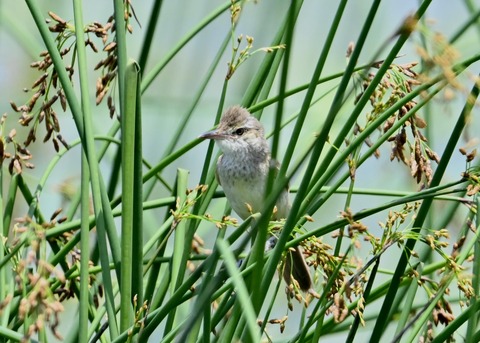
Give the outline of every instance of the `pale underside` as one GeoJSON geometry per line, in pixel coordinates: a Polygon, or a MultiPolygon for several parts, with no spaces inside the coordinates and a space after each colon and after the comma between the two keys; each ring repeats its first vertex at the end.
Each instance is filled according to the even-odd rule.
{"type": "MultiPolygon", "coordinates": [[[[245,219],[254,213],[261,212],[263,208],[264,203],[266,180],[268,173],[269,163],[261,163],[256,165],[257,169],[265,169],[261,172],[245,170],[230,170],[227,156],[223,155],[218,159],[217,174],[217,179],[223,188],[226,196],[233,210],[243,219],[245,219]],[[223,168],[219,168],[218,165],[223,165],[223,168]]],[[[285,218],[288,214],[289,206],[290,208],[287,189],[279,197],[276,203],[276,214],[273,219],[285,218]]]]}

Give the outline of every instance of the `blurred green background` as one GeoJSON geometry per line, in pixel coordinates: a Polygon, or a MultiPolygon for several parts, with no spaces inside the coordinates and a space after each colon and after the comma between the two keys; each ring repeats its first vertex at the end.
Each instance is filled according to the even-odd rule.
{"type": "MultiPolygon", "coordinates": [[[[191,105],[192,98],[230,27],[229,13],[225,12],[191,42],[174,58],[154,81],[143,97],[144,135],[144,155],[150,162],[158,161],[177,123],[191,105]]],[[[38,54],[45,49],[25,4],[21,1],[3,0],[0,4],[0,113],[7,113],[12,126],[17,119],[10,106],[9,100],[20,104],[30,97],[23,92],[39,77],[39,72],[29,67],[31,62],[39,59],[38,54]]],[[[330,1],[305,1],[295,33],[288,84],[288,89],[308,82],[337,5],[330,1]]],[[[159,27],[154,38],[153,48],[145,72],[164,57],[171,48],[204,17],[224,2],[221,1],[165,1],[161,11],[159,27]]],[[[275,23],[288,5],[287,1],[253,1],[245,7],[236,33],[254,37],[254,48],[269,46],[276,27],[275,23]]],[[[176,146],[181,146],[212,127],[230,55],[228,48],[223,61],[208,86],[190,124],[184,128],[176,146]]],[[[385,1],[373,26],[376,36],[371,36],[359,62],[368,63],[383,44],[389,40],[405,18],[417,8],[418,1],[385,1]]],[[[346,65],[345,53],[349,43],[356,40],[360,27],[369,7],[367,3],[351,2],[348,6],[328,59],[325,76],[340,72],[346,65]]],[[[437,31],[448,37],[458,29],[470,12],[462,1],[439,0],[433,2],[427,13],[427,30],[437,31]]],[[[52,212],[61,204],[57,188],[62,182],[79,179],[79,149],[76,148],[61,161],[61,167],[56,169],[49,185],[43,192],[42,207],[46,213],[52,212]]],[[[434,136],[429,144],[440,154],[445,142],[441,139],[452,125],[453,115],[459,112],[466,95],[457,91],[453,100],[434,104],[435,120],[428,125],[434,136]]],[[[393,186],[405,186],[405,179],[397,180],[389,178],[399,167],[398,163],[388,163],[389,150],[385,149],[379,162],[372,161],[371,168],[362,168],[357,179],[358,185],[367,187],[378,183],[378,176],[393,186]],[[372,180],[368,174],[376,176],[372,180]]],[[[226,106],[239,103],[262,58],[258,53],[245,62],[230,81],[226,106]]],[[[127,36],[129,57],[138,59],[145,26],[150,14],[152,1],[132,3],[142,28],[133,20],[134,33],[127,36]]],[[[176,166],[191,171],[191,180],[198,179],[206,145],[202,144],[181,158],[178,164],[164,171],[167,178],[174,176],[176,166]]],[[[42,175],[45,167],[55,153],[51,145],[37,143],[32,147],[36,169],[27,173],[32,180],[42,175]]],[[[94,21],[105,22],[113,11],[111,3],[100,1],[85,1],[85,23],[94,21]]],[[[474,27],[455,45],[461,56],[469,56],[478,50],[480,32],[474,27]]],[[[330,104],[331,98],[327,96],[315,105],[307,119],[313,128],[320,127],[324,115],[330,104]]],[[[106,103],[101,103],[95,110],[95,127],[98,134],[106,133],[111,124],[106,103]]],[[[46,14],[51,10],[67,20],[72,20],[72,11],[70,2],[44,1],[42,5],[46,14]]],[[[417,34],[417,40],[411,40],[397,60],[398,64],[420,61],[415,51],[421,40],[417,34]]],[[[62,134],[68,142],[78,138],[71,117],[66,113],[60,115],[62,134]]],[[[299,110],[301,94],[287,99],[286,110],[289,114],[299,110]]],[[[272,113],[276,109],[272,106],[266,109],[262,121],[269,133],[273,122],[272,113]]],[[[459,166],[452,165],[451,175],[457,177],[463,169],[463,159],[459,157],[459,166]]],[[[98,54],[90,53],[89,61],[93,66],[102,58],[98,54]]],[[[90,78],[93,98],[97,74],[93,70],[90,78]]],[[[334,82],[319,87],[318,95],[334,86],[334,82]]],[[[408,169],[395,173],[396,179],[403,174],[408,179],[408,169]]],[[[312,133],[306,132],[302,139],[309,141],[312,133]]],[[[109,162],[102,163],[108,176],[109,162]]],[[[27,135],[17,127],[18,135],[27,135]]],[[[348,102],[342,112],[348,112],[348,102]]],[[[472,135],[479,132],[472,127],[472,135]]]]}
{"type": "MultiPolygon", "coordinates": [[[[225,12],[197,36],[174,58],[154,81],[143,96],[143,144],[145,158],[154,164],[159,161],[179,122],[191,105],[192,98],[230,28],[229,12],[225,12]]],[[[21,104],[30,97],[23,92],[40,76],[38,72],[29,66],[45,48],[25,4],[15,0],[1,0],[0,5],[0,113],[8,113],[8,126],[17,128],[19,138],[28,134],[15,124],[18,115],[11,110],[10,101],[21,104]]],[[[335,1],[323,0],[309,0],[304,3],[295,32],[287,90],[309,81],[337,5],[335,1]]],[[[157,63],[201,20],[224,2],[216,0],[202,1],[178,1],[164,1],[150,57],[145,73],[157,63]]],[[[375,34],[370,36],[360,60],[361,64],[383,59],[380,48],[389,46],[391,38],[406,17],[415,11],[420,1],[384,1],[373,25],[375,34]]],[[[276,22],[289,4],[288,1],[262,0],[248,3],[244,8],[236,33],[254,37],[254,48],[269,46],[277,27],[276,22]]],[[[389,161],[390,152],[388,146],[381,148],[381,159],[369,161],[357,174],[356,186],[368,188],[382,187],[394,190],[415,191],[419,188],[410,177],[408,168],[395,161],[389,161]]],[[[178,138],[177,147],[182,146],[213,126],[222,87],[230,58],[228,48],[191,119],[178,138]]],[[[328,58],[324,76],[342,71],[347,63],[345,53],[350,42],[355,42],[370,4],[363,1],[350,1],[328,58]]],[[[432,120],[428,124],[431,135],[430,146],[441,155],[445,140],[464,102],[478,67],[474,65],[464,79],[465,91],[456,90],[453,99],[431,103],[432,120]]],[[[449,38],[465,21],[471,13],[464,1],[438,0],[431,5],[419,31],[431,36],[435,31],[449,38]]],[[[40,205],[44,213],[49,214],[62,205],[62,196],[59,191],[63,184],[79,185],[80,175],[80,151],[77,146],[65,156],[54,171],[42,193],[40,205]]],[[[227,94],[227,106],[239,103],[261,60],[260,53],[249,58],[232,77],[227,94]]],[[[207,144],[203,143],[192,150],[162,172],[165,179],[174,180],[177,167],[190,170],[190,186],[194,187],[199,178],[207,144]]],[[[141,27],[132,19],[133,34],[127,36],[129,57],[137,59],[144,36],[144,29],[151,11],[152,1],[134,1],[132,4],[141,27]]],[[[42,144],[40,139],[31,148],[36,169],[25,171],[25,179],[35,185],[56,152],[50,143],[42,144]]],[[[313,133],[320,129],[326,110],[330,107],[331,96],[327,95],[310,110],[306,127],[312,129],[301,137],[304,143],[311,141],[313,133]]],[[[96,21],[104,23],[113,12],[110,1],[83,1],[86,23],[96,21]]],[[[475,26],[454,45],[461,57],[476,54],[480,45],[480,33],[475,26]]],[[[315,225],[333,221],[338,215],[344,202],[343,196],[337,195],[338,203],[331,201],[317,213],[315,225]]],[[[41,1],[44,12],[52,11],[69,22],[73,16],[71,3],[67,1],[41,1]]],[[[106,104],[102,103],[95,110],[95,130],[100,135],[106,133],[112,124],[106,104]]],[[[417,32],[397,60],[398,64],[420,61],[415,49],[423,39],[417,32]]],[[[63,136],[68,142],[79,138],[68,111],[59,116],[63,136]]],[[[145,230],[147,235],[158,227],[163,216],[162,210],[145,211],[145,230]]],[[[463,155],[458,154],[452,160],[446,175],[452,179],[457,179],[465,167],[463,155]]],[[[206,247],[211,247],[215,229],[212,224],[202,223],[198,233],[206,240],[206,247]]],[[[478,141],[472,141],[478,134],[480,127],[477,118],[473,118],[469,131],[471,137],[466,137],[462,145],[478,146],[478,141]]],[[[299,110],[304,96],[300,94],[286,99],[286,113],[292,114],[299,110]]],[[[273,123],[274,105],[264,111],[262,120],[269,133],[273,123]]],[[[113,153],[100,163],[106,179],[110,173],[113,153]]],[[[210,212],[215,216],[220,216],[224,207],[224,199],[215,202],[210,212]]],[[[365,198],[358,196],[353,198],[352,209],[357,211],[365,207],[365,198]]],[[[320,85],[317,90],[318,95],[326,93],[336,82],[320,85]]],[[[88,58],[91,65],[95,65],[102,57],[98,54],[90,53],[88,58]]],[[[90,79],[93,99],[97,74],[92,70],[90,79]]],[[[353,105],[351,98],[341,111],[346,114],[353,105]]],[[[18,216],[23,216],[28,205],[17,207],[18,216]]],[[[375,226],[380,217],[366,220],[367,225],[375,226]]],[[[285,310],[285,304],[278,304],[276,311],[281,315],[285,310]]],[[[168,195],[160,189],[151,198],[168,195]]],[[[470,2],[475,9],[480,8],[480,0],[470,2]]],[[[292,127],[282,131],[282,137],[287,137],[292,127]]],[[[69,325],[64,325],[59,330],[66,335],[69,325]]],[[[382,262],[388,264],[388,253],[382,262]]],[[[294,178],[293,187],[300,182],[294,178]]],[[[280,156],[286,148],[282,144],[280,156]]]]}

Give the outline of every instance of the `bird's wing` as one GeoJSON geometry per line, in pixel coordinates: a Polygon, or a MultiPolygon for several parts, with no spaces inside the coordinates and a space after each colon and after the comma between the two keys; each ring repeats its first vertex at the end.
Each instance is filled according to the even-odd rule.
{"type": "Polygon", "coordinates": [[[221,186],[221,183],[218,171],[219,166],[221,162],[221,160],[223,156],[223,155],[224,154],[220,155],[217,161],[216,170],[215,168],[215,173],[216,179],[219,185],[221,186]]]}

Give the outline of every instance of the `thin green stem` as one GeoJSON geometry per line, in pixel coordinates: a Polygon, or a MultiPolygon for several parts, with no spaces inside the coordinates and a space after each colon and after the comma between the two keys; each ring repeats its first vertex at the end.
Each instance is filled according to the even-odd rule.
{"type": "Polygon", "coordinates": [[[143,252],[144,238],[143,185],[142,177],[143,173],[143,147],[142,143],[143,139],[142,114],[141,96],[140,92],[141,76],[141,71],[137,70],[136,96],[134,146],[133,156],[134,162],[133,193],[133,206],[134,208],[132,220],[133,235],[132,240],[132,294],[136,297],[137,305],[136,310],[142,307],[144,302],[143,283],[143,278],[144,274],[142,261],[144,256],[143,252]]]}
{"type": "Polygon", "coordinates": [[[127,54],[126,25],[125,18],[127,11],[125,4],[130,4],[122,0],[113,0],[114,9],[115,29],[116,54],[117,62],[117,76],[119,92],[120,116],[121,118],[123,115],[126,102],[130,100],[126,98],[126,84],[127,54]]]}
{"type": "Polygon", "coordinates": [[[163,0],[155,0],[153,4],[152,10],[150,11],[150,15],[147,26],[145,31],[146,31],[140,52],[140,57],[139,55],[138,62],[141,75],[144,73],[150,52],[155,31],[159,21],[159,17],[163,2],[163,0]]]}
{"type": "MultiPolygon", "coordinates": [[[[171,225],[175,225],[174,246],[171,267],[171,271],[170,292],[172,296],[183,283],[184,279],[187,261],[190,254],[191,241],[193,238],[193,234],[190,234],[187,230],[187,221],[181,221],[179,222],[175,222],[171,225]]],[[[177,195],[177,203],[181,205],[187,200],[188,171],[179,168],[177,176],[177,183],[176,187],[177,195]]],[[[173,308],[169,313],[164,331],[164,335],[168,334],[172,328],[175,320],[177,309],[173,308]]]]}
{"type": "Polygon", "coordinates": [[[79,342],[84,342],[88,341],[88,321],[89,303],[90,295],[89,291],[90,279],[89,268],[90,258],[89,250],[90,252],[90,229],[88,220],[90,207],[90,192],[89,183],[90,181],[88,163],[85,154],[82,154],[82,162],[81,167],[82,171],[81,182],[81,228],[80,239],[81,243],[80,270],[80,276],[79,323],[78,338],[79,342]]]}
{"type": "MultiPolygon", "coordinates": [[[[108,270],[109,260],[106,236],[107,229],[109,230],[110,246],[113,247],[117,242],[112,239],[114,234],[114,228],[111,227],[107,228],[107,218],[112,213],[108,211],[109,207],[104,207],[102,203],[102,193],[105,194],[106,190],[102,186],[101,175],[97,160],[94,143],[92,118],[89,95],[89,85],[87,73],[87,66],[82,7],[82,0],[73,0],[75,24],[76,44],[80,84],[83,120],[83,126],[84,130],[81,135],[89,165],[93,199],[97,226],[98,240],[100,247],[100,252],[101,262],[105,269],[103,276],[106,287],[107,297],[107,310],[109,321],[110,334],[112,338],[118,336],[118,329],[114,309],[114,297],[111,292],[112,288],[112,283],[110,274],[108,270]]],[[[118,255],[116,260],[118,261],[118,255]]]]}
{"type": "Polygon", "coordinates": [[[126,79],[123,84],[127,85],[125,92],[125,104],[121,122],[122,143],[121,147],[122,163],[122,222],[121,249],[122,255],[120,289],[121,293],[120,306],[120,330],[123,331],[129,328],[133,323],[132,292],[133,270],[139,266],[133,264],[133,245],[134,227],[138,228],[137,223],[134,222],[135,211],[137,210],[135,206],[135,163],[136,123],[137,95],[138,79],[138,66],[134,61],[130,61],[124,75],[126,79]]]}

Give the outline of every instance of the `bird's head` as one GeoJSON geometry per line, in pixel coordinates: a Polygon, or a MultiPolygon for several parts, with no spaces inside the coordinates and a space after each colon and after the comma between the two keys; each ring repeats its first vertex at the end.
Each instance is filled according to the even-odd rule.
{"type": "Polygon", "coordinates": [[[205,133],[200,136],[202,138],[216,140],[224,154],[228,154],[243,153],[249,151],[264,151],[268,147],[264,135],[263,125],[244,108],[239,106],[234,106],[227,109],[223,114],[217,129],[205,133]]]}

